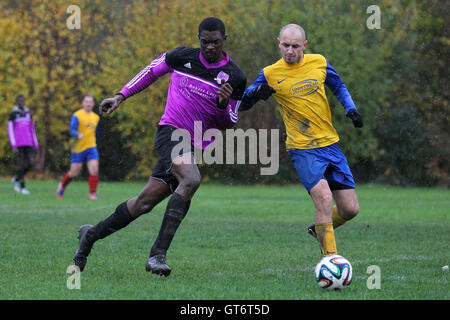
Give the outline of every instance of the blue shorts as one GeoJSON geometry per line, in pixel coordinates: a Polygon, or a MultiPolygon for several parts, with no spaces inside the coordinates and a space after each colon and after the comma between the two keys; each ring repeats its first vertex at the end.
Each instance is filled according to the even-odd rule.
{"type": "Polygon", "coordinates": [[[98,151],[96,147],[92,147],[92,148],[87,149],[79,153],[71,153],[71,163],[81,163],[86,162],[92,160],[99,160],[99,156],[98,151]]]}
{"type": "Polygon", "coordinates": [[[301,182],[307,190],[309,192],[318,183],[320,179],[324,178],[328,181],[331,190],[354,189],[355,187],[355,183],[352,174],[345,157],[337,143],[323,147],[311,149],[291,149],[287,151],[297,171],[301,182]]]}

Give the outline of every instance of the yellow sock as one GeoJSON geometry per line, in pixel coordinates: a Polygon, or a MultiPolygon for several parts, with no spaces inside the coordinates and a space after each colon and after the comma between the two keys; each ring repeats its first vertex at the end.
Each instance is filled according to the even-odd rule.
{"type": "Polygon", "coordinates": [[[336,244],[334,234],[333,224],[330,222],[331,223],[321,224],[316,224],[315,227],[315,232],[316,232],[320,247],[324,256],[329,255],[337,254],[336,244]]]}
{"type": "Polygon", "coordinates": [[[333,208],[332,218],[333,224],[333,228],[335,229],[340,226],[346,223],[347,221],[338,214],[338,210],[336,205],[334,205],[333,208]]]}

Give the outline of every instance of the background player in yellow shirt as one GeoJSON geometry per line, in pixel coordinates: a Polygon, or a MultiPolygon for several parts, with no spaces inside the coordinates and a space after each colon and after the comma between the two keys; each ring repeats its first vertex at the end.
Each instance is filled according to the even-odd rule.
{"type": "Polygon", "coordinates": [[[303,28],[295,24],[289,24],[282,28],[278,40],[282,58],[275,63],[263,69],[254,83],[245,90],[240,111],[248,110],[260,99],[267,100],[272,94],[278,104],[287,132],[286,148],[303,184],[311,196],[316,209],[314,222],[308,228],[308,232],[318,239],[323,255],[337,254],[334,229],[356,216],[360,210],[356,194],[354,180],[346,159],[338,145],[339,137],[332,123],[331,112],[325,92],[325,83],[345,108],[347,117],[351,119],[355,127],[363,127],[362,119],[345,85],[338,74],[321,54],[303,54],[308,42],[303,28]],[[336,204],[333,207],[333,198],[336,204]]]}
{"type": "Polygon", "coordinates": [[[92,111],[95,104],[94,98],[89,95],[84,95],[82,102],[82,108],[74,113],[71,119],[70,128],[70,135],[76,139],[76,141],[72,148],[71,157],[71,166],[69,172],[67,172],[58,186],[57,193],[57,198],[63,198],[65,189],[72,179],[80,174],[84,162],[86,162],[89,173],[89,199],[97,199],[96,191],[98,183],[99,157],[96,141],[96,137],[98,129],[99,116],[92,111]]]}

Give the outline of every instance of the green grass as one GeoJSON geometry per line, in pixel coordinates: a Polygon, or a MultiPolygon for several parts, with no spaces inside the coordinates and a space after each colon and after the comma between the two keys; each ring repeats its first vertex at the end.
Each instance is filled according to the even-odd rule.
{"type": "Polygon", "coordinates": [[[353,283],[348,289],[338,292],[328,292],[318,287],[313,276],[314,267],[321,257],[317,242],[306,233],[306,227],[313,218],[313,205],[306,191],[300,186],[224,186],[204,184],[200,188],[169,250],[168,261],[173,270],[170,277],[165,278],[145,273],[145,262],[160,225],[166,202],[156,207],[151,214],[143,216],[124,229],[96,243],[85,271],[81,274],[81,290],[69,290],[66,286],[68,266],[72,264],[73,253],[77,246],[76,231],[81,224],[94,224],[108,215],[121,202],[137,194],[144,185],[140,183],[100,183],[97,201],[87,200],[88,182],[75,182],[70,185],[63,200],[55,198],[56,182],[29,181],[30,196],[15,194],[9,181],[0,181],[0,299],[450,299],[449,286],[450,271],[444,272],[441,266],[450,264],[450,191],[442,189],[400,188],[377,186],[360,186],[357,190],[362,211],[355,219],[335,231],[339,253],[351,261],[354,269],[353,283]],[[366,285],[368,277],[367,269],[371,264],[381,267],[381,289],[369,290],[366,285]]]}

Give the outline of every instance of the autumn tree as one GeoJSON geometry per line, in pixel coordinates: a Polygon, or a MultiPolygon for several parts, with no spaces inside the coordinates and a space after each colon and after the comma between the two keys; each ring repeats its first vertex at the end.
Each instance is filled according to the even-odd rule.
{"type": "MultiPolygon", "coordinates": [[[[67,20],[74,11],[68,11],[68,2],[60,0],[31,0],[18,3],[14,2],[0,5],[0,33],[2,40],[0,52],[0,75],[2,82],[1,99],[1,115],[7,114],[16,95],[21,92],[26,96],[28,105],[34,114],[40,145],[37,163],[38,171],[43,172],[47,169],[52,171],[63,165],[67,165],[69,148],[68,125],[72,112],[80,107],[80,100],[83,94],[87,93],[98,97],[103,89],[98,77],[101,66],[100,54],[108,29],[108,21],[101,1],[79,1],[81,25],[79,29],[69,29],[67,20]]],[[[7,144],[3,137],[1,148],[5,153],[7,144]]]]}
{"type": "MultiPolygon", "coordinates": [[[[179,1],[149,1],[139,0],[126,7],[122,13],[123,25],[109,40],[111,44],[110,48],[104,53],[103,62],[102,82],[107,88],[108,95],[113,95],[117,92],[131,79],[153,60],[163,53],[180,46],[198,46],[198,26],[202,19],[208,16],[219,14],[218,8],[209,1],[197,1],[193,2],[179,1]]],[[[170,76],[164,76],[143,92],[125,101],[117,112],[110,117],[118,119],[117,126],[122,135],[122,139],[137,159],[137,165],[130,173],[130,177],[137,178],[148,177],[157,160],[156,155],[153,151],[153,140],[156,132],[157,124],[164,110],[170,76]]],[[[124,159],[118,161],[126,161],[127,156],[123,155],[124,159]]]]}
{"type": "MultiPolygon", "coordinates": [[[[405,184],[437,181],[448,186],[449,155],[448,132],[448,48],[448,4],[435,0],[420,1],[384,0],[376,1],[381,13],[381,28],[373,30],[367,27],[369,0],[347,1],[268,0],[264,1],[238,0],[207,1],[155,0],[87,0],[70,2],[80,9],[80,28],[67,28],[75,12],[62,0],[33,0],[21,1],[5,0],[0,3],[0,123],[6,129],[6,120],[17,94],[23,93],[35,117],[40,145],[38,167],[40,171],[57,172],[67,168],[70,142],[67,134],[71,113],[79,107],[79,100],[85,92],[94,95],[98,101],[114,94],[137,73],[159,55],[178,46],[198,46],[197,29],[199,22],[207,16],[217,16],[226,23],[228,36],[226,48],[232,59],[248,74],[248,85],[254,80],[262,68],[280,59],[276,38],[281,27],[289,23],[298,23],[306,29],[308,42],[306,53],[318,53],[324,55],[340,74],[350,91],[357,106],[364,118],[365,125],[362,130],[355,130],[335,97],[328,92],[333,121],[342,141],[342,146],[358,181],[380,181],[405,184]]],[[[157,124],[164,110],[170,76],[164,76],[145,91],[126,101],[115,114],[102,119],[99,144],[103,171],[109,179],[148,178],[156,161],[153,144],[157,124]]],[[[276,183],[297,182],[296,174],[284,149],[284,125],[274,99],[256,104],[252,110],[241,114],[237,128],[280,129],[280,170],[277,176],[260,177],[258,165],[232,165],[223,167],[205,166],[201,168],[204,178],[236,183],[276,183]]],[[[0,172],[12,165],[6,130],[0,130],[0,172]]]]}

